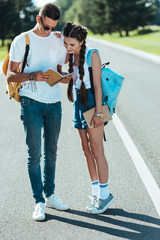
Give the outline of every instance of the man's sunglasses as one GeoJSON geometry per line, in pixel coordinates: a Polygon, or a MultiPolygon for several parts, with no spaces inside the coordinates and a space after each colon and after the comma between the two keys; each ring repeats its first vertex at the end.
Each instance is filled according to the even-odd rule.
{"type": "Polygon", "coordinates": [[[40,18],[41,22],[43,26],[43,29],[46,31],[50,31],[48,30],[54,31],[55,29],[55,27],[50,28],[50,27],[45,26],[42,20],[42,18],[40,18]]]}

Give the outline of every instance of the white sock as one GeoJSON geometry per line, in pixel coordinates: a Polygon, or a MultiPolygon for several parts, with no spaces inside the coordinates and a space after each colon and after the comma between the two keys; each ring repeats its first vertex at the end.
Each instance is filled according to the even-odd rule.
{"type": "Polygon", "coordinates": [[[99,192],[99,181],[97,180],[98,181],[91,182],[92,190],[92,194],[93,196],[97,196],[98,198],[99,192]]]}
{"type": "Polygon", "coordinates": [[[108,183],[103,183],[105,184],[99,184],[100,188],[100,199],[102,199],[103,200],[108,198],[110,193],[109,194],[108,187],[108,183]]]}

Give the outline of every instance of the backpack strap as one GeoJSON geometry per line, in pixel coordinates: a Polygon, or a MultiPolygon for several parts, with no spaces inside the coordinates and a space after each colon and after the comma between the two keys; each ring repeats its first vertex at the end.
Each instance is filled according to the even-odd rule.
{"type": "Polygon", "coordinates": [[[92,70],[92,66],[91,61],[92,53],[95,51],[97,51],[100,57],[100,54],[98,50],[96,49],[90,49],[87,54],[87,61],[88,69],[90,77],[91,88],[91,92],[94,94],[93,78],[92,70]]]}
{"type": "Polygon", "coordinates": [[[100,57],[100,54],[98,50],[96,49],[89,49],[89,50],[87,54],[87,63],[88,67],[91,67],[91,61],[92,53],[95,51],[97,51],[100,57]]]}
{"type": "Polygon", "coordinates": [[[26,47],[25,52],[24,59],[22,67],[21,73],[23,73],[25,65],[26,65],[28,55],[30,47],[30,41],[28,33],[25,33],[25,35],[26,47]]]}
{"type": "MultiPolygon", "coordinates": [[[[98,50],[96,49],[90,49],[87,54],[87,62],[90,78],[91,87],[91,91],[94,95],[94,90],[93,79],[92,68],[91,61],[92,53],[95,51],[97,51],[100,57],[100,54],[98,50]]],[[[105,142],[106,140],[105,131],[103,131],[103,136],[105,142]]]]}

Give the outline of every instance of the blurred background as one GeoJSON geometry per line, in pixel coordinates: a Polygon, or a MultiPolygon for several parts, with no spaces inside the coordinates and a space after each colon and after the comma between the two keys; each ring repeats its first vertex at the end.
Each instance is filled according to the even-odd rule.
{"type": "Polygon", "coordinates": [[[88,29],[89,35],[97,37],[120,44],[149,52],[160,56],[160,0],[84,0],[59,0],[55,1],[35,0],[0,0],[0,62],[4,59],[7,54],[9,46],[15,36],[34,27],[36,23],[35,19],[41,6],[49,2],[53,3],[59,6],[61,11],[61,18],[56,29],[61,31],[66,21],[71,21],[85,25],[88,29]]]}

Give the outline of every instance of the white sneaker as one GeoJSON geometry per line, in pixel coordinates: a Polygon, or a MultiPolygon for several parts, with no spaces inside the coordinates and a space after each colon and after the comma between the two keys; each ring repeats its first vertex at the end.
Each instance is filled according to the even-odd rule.
{"type": "Polygon", "coordinates": [[[32,218],[37,221],[41,221],[45,219],[45,204],[41,202],[40,201],[37,205],[36,203],[35,211],[33,213],[32,218]]]}
{"type": "Polygon", "coordinates": [[[63,210],[67,210],[70,208],[65,204],[57,197],[56,197],[53,193],[50,197],[45,199],[46,200],[46,204],[45,202],[46,207],[50,208],[54,208],[55,209],[65,211],[63,210]]]}

